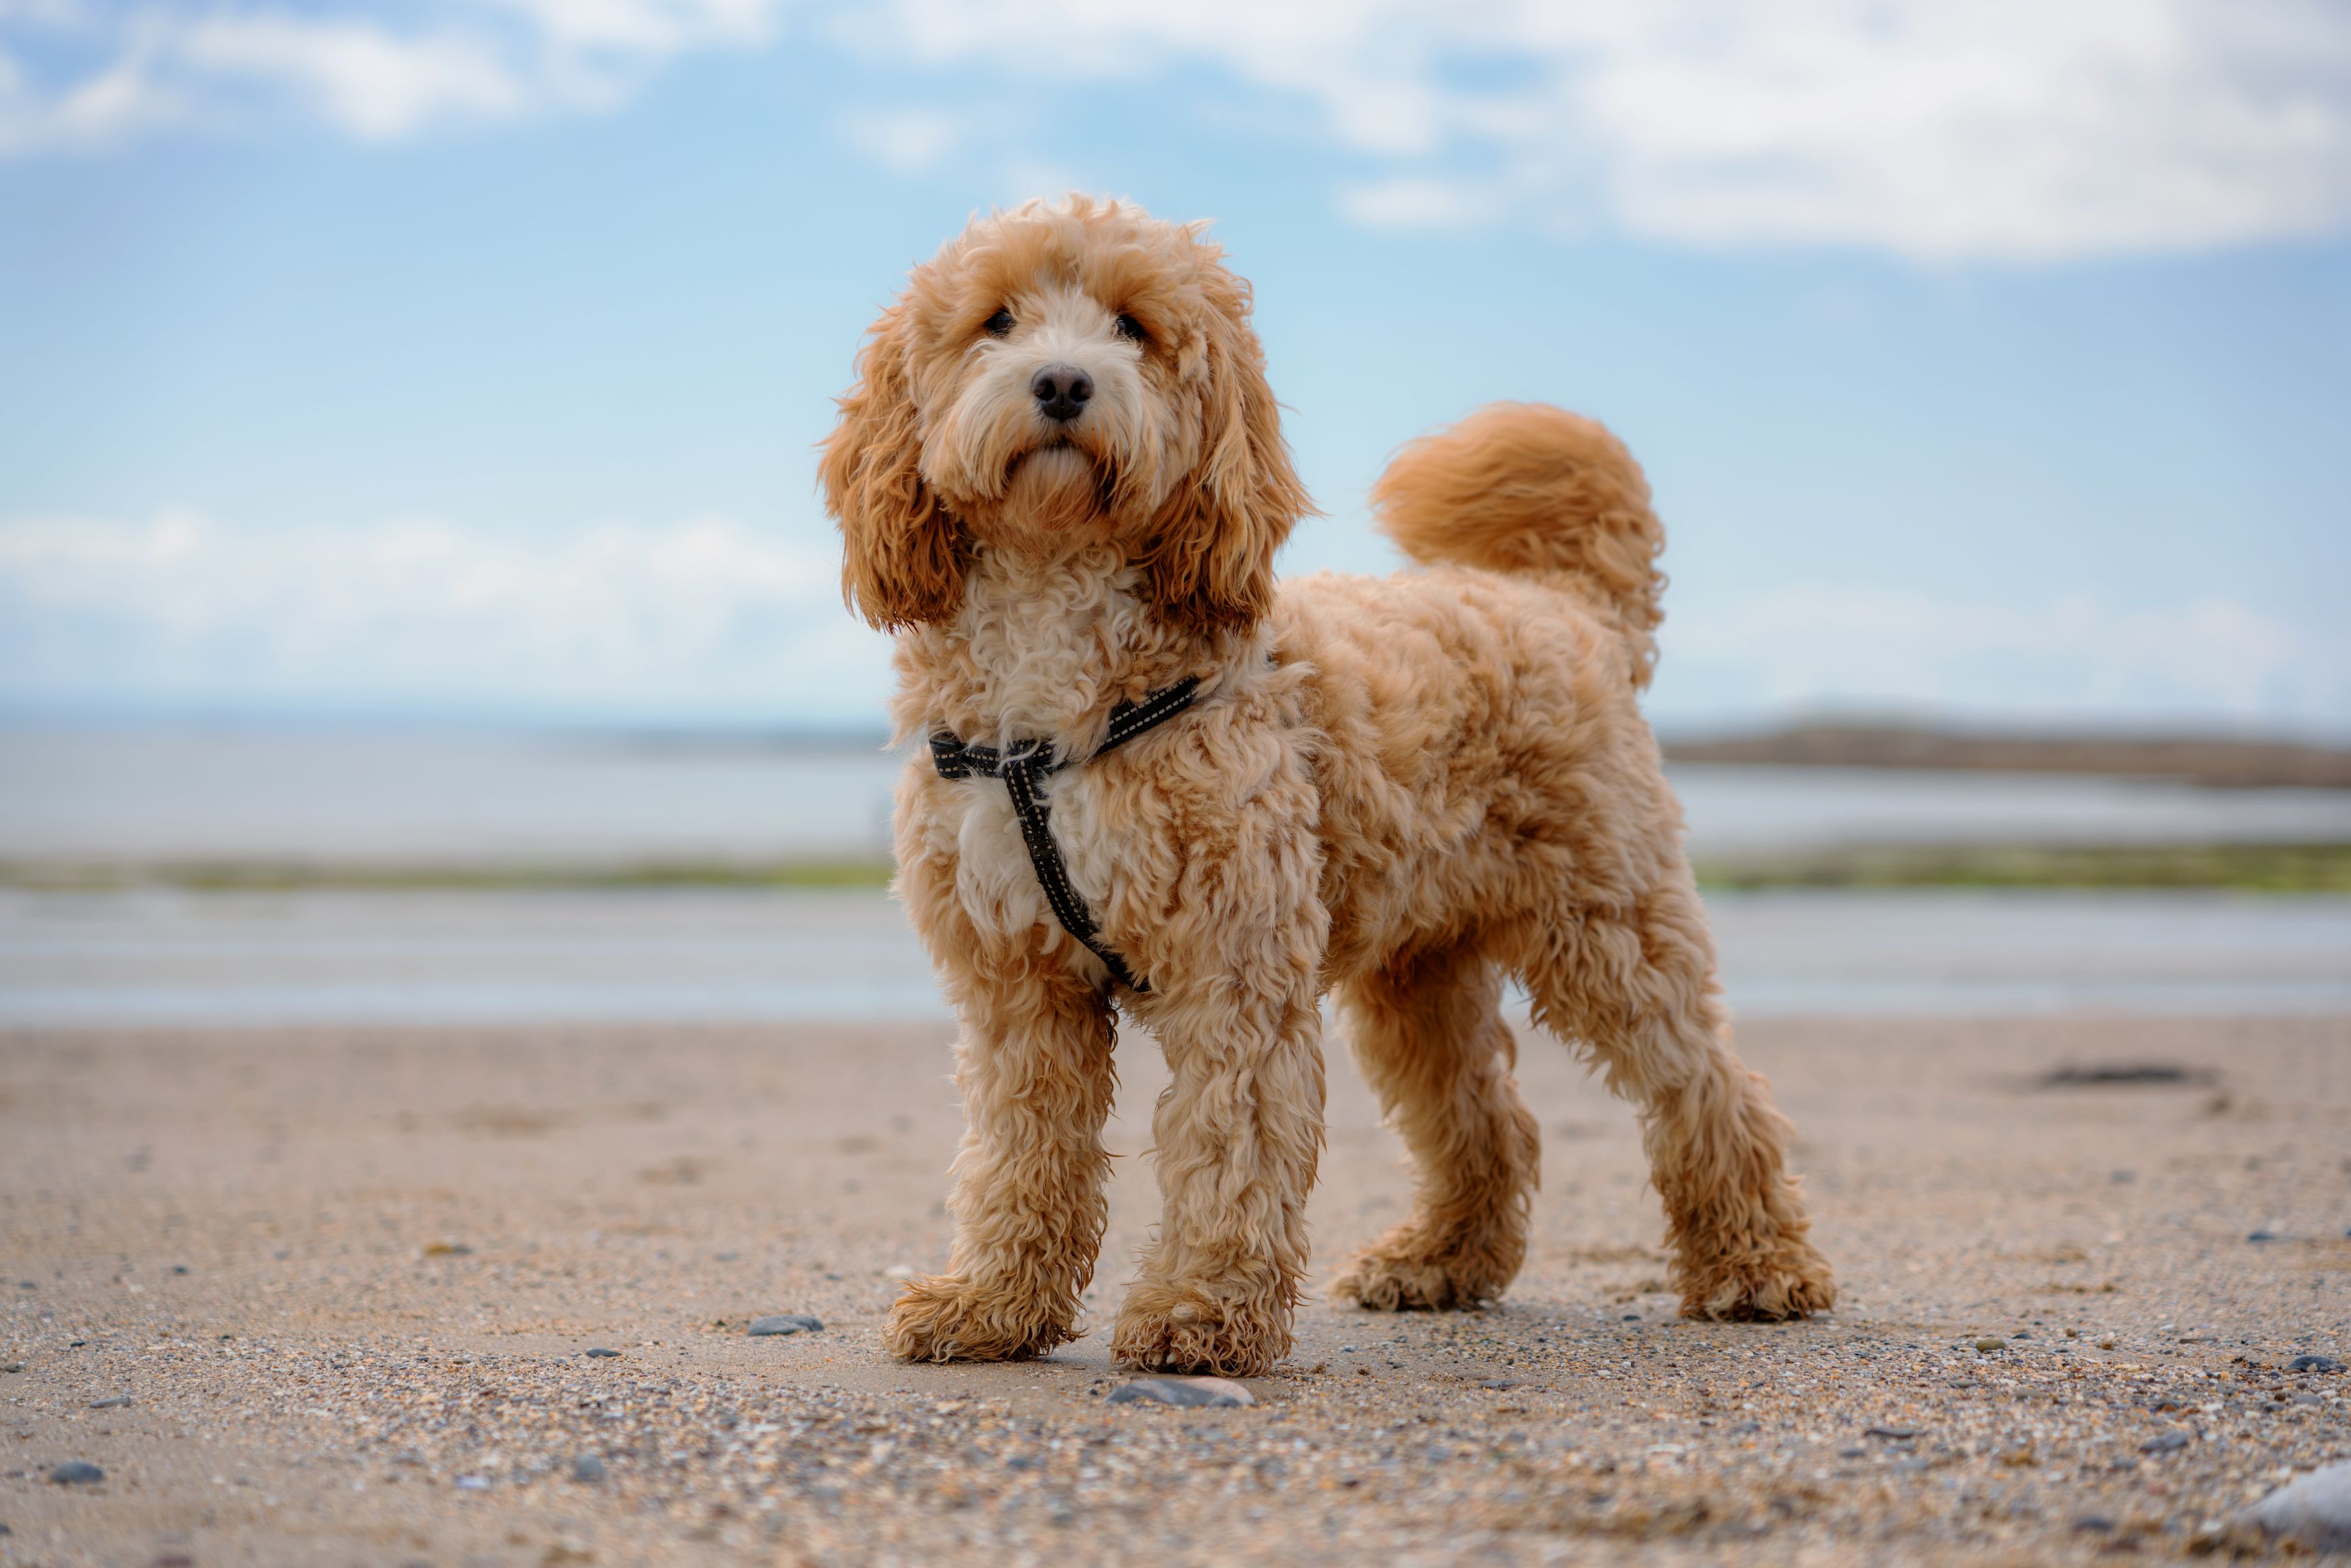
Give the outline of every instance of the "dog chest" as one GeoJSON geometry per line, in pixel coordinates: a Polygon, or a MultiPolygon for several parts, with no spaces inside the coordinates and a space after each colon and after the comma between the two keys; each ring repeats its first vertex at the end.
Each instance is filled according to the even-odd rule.
{"type": "MultiPolygon", "coordinates": [[[[949,783],[932,794],[940,821],[931,825],[932,842],[953,850],[956,902],[974,925],[993,935],[1008,937],[1039,926],[1059,927],[1040,886],[1005,782],[975,777],[949,783]]],[[[1040,797],[1048,807],[1048,822],[1072,888],[1099,916],[1117,873],[1118,849],[1100,829],[1097,784],[1083,768],[1038,780],[1040,797]]],[[[1091,961],[1076,943],[1067,944],[1071,961],[1091,961]]]]}

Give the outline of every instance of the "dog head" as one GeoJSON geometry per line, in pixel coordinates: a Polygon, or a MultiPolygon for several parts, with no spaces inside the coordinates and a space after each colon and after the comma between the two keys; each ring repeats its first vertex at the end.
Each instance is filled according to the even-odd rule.
{"type": "Polygon", "coordinates": [[[1207,631],[1253,624],[1270,602],[1273,553],[1310,504],[1292,470],[1249,316],[1250,294],[1196,225],[1156,222],[1134,205],[1074,196],[978,219],[920,268],[872,330],[820,461],[820,484],[844,537],[844,597],[872,624],[889,630],[954,618],[973,549],[1008,550],[1048,559],[1107,539],[1142,568],[1142,591],[1163,620],[1207,631]]]}

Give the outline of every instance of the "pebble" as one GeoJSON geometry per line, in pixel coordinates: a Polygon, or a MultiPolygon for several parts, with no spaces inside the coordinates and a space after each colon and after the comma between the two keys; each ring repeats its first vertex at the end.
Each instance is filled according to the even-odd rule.
{"type": "Polygon", "coordinates": [[[2246,1511],[2240,1519],[2273,1536],[2292,1539],[2310,1551],[2324,1552],[2351,1549],[2351,1462],[2339,1463],[2305,1474],[2271,1494],[2246,1511]]]}
{"type": "Polygon", "coordinates": [[[2294,1357],[2286,1365],[2289,1372],[2334,1373],[2342,1371],[2345,1364],[2332,1357],[2317,1354],[2304,1354],[2294,1357]]]}
{"type": "Polygon", "coordinates": [[[1155,1403],[1186,1408],[1249,1406],[1257,1403],[1248,1388],[1227,1379],[1213,1377],[1191,1378],[1148,1378],[1133,1381],[1113,1391],[1107,1398],[1110,1404],[1155,1403]]]}
{"type": "Polygon", "coordinates": [[[2184,1433],[2171,1432],[2159,1435],[2141,1444],[2138,1450],[2143,1453],[2158,1454],[2173,1452],[2188,1447],[2189,1439],[2184,1433]]]}
{"type": "Polygon", "coordinates": [[[455,1478],[455,1485],[460,1490],[487,1490],[491,1484],[486,1478],[476,1475],[465,1475],[455,1478]]]}
{"type": "Polygon", "coordinates": [[[590,1358],[619,1358],[622,1353],[613,1349],[603,1347],[591,1347],[583,1352],[584,1355],[590,1358]]]}
{"type": "Polygon", "coordinates": [[[1918,1435],[1917,1429],[1874,1426],[1865,1429],[1865,1437],[1897,1441],[1907,1441],[1914,1438],[1918,1435]]]}
{"type": "Polygon", "coordinates": [[[753,1320],[747,1333],[753,1336],[784,1335],[821,1331],[824,1326],[821,1321],[813,1316],[793,1313],[782,1313],[758,1317],[753,1320]]]}
{"type": "Polygon", "coordinates": [[[600,1482],[606,1479],[607,1471],[602,1460],[595,1455],[582,1455],[574,1459],[569,1475],[574,1481],[588,1483],[600,1482]]]}
{"type": "Polygon", "coordinates": [[[61,1485],[93,1484],[105,1480],[105,1472],[99,1466],[84,1461],[76,1460],[60,1464],[51,1473],[48,1479],[53,1483],[61,1485]]]}
{"type": "Polygon", "coordinates": [[[1997,1337],[1985,1336],[1973,1340],[1973,1347],[1980,1353],[1991,1354],[2005,1348],[2005,1341],[1997,1337]]]}
{"type": "Polygon", "coordinates": [[[131,1407],[133,1403],[132,1397],[126,1396],[118,1396],[91,1402],[88,1407],[93,1410],[97,1410],[131,1407]]]}

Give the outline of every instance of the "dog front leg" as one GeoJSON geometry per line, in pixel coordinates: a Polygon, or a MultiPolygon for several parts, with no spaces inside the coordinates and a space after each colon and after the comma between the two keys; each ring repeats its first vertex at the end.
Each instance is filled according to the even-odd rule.
{"type": "Polygon", "coordinates": [[[965,1024],[956,1051],[956,1080],[967,1126],[953,1171],[954,1242],[946,1274],[911,1281],[892,1310],[883,1338],[890,1354],[914,1361],[1011,1360],[1040,1355],[1073,1338],[1082,1293],[1091,1281],[1106,1217],[1103,1186],[1109,1161],[1100,1139],[1114,1091],[1113,1016],[1106,1000],[1049,959],[1035,958],[984,972],[967,967],[949,980],[965,1024]]]}
{"type": "MultiPolygon", "coordinates": [[[[1152,978],[1160,990],[1143,1017],[1161,1040],[1172,1075],[1154,1114],[1155,1163],[1164,1218],[1116,1319],[1113,1350],[1119,1362],[1143,1368],[1252,1375],[1265,1373],[1290,1351],[1293,1316],[1311,1254],[1304,1214],[1322,1142],[1324,1083],[1316,987],[1326,922],[1310,895],[1264,918],[1223,918],[1228,912],[1203,909],[1198,946],[1178,956],[1167,946],[1152,978]]],[[[1279,856],[1250,868],[1253,877],[1283,880],[1279,856]]]]}

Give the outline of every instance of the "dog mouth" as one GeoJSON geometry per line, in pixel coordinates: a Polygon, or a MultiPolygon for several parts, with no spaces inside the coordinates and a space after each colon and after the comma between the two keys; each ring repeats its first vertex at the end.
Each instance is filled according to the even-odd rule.
{"type": "Polygon", "coordinates": [[[1004,476],[1008,486],[1017,481],[1057,486],[1081,482],[1094,482],[1103,468],[1097,456],[1065,433],[1053,436],[1011,458],[1004,476]]]}
{"type": "Polygon", "coordinates": [[[1089,518],[1107,517],[1118,511],[1118,468],[1080,438],[1060,432],[1010,459],[1007,466],[1001,493],[1007,505],[1036,517],[1058,518],[1058,527],[1072,527],[1089,518]]]}

